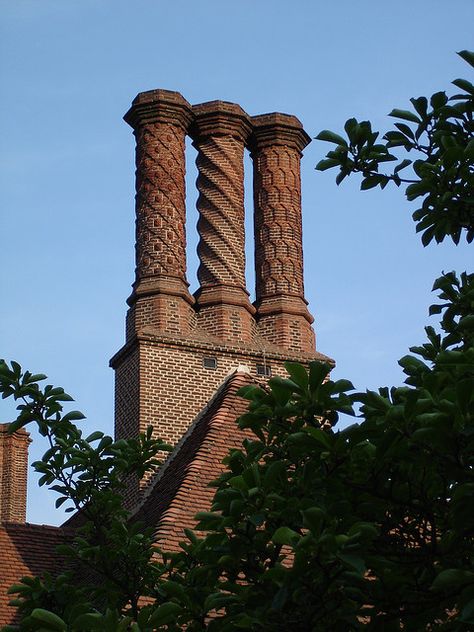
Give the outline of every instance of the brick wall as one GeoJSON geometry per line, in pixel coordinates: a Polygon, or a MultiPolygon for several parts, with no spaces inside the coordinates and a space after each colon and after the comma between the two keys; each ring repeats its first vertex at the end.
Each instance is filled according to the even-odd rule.
{"type": "Polygon", "coordinates": [[[29,434],[22,429],[12,434],[8,434],[8,424],[0,424],[0,522],[26,522],[27,476],[29,434]]]}
{"type": "MultiPolygon", "coordinates": [[[[207,403],[228,374],[240,366],[245,365],[253,376],[262,377],[263,372],[285,376],[284,362],[288,360],[307,363],[316,357],[324,359],[320,354],[306,354],[283,351],[276,346],[267,344],[263,347],[256,344],[238,345],[206,335],[187,338],[158,334],[149,328],[132,340],[110,361],[116,372],[115,404],[116,408],[116,437],[121,438],[143,432],[151,424],[155,430],[154,434],[172,445],[178,442],[196,416],[207,403]],[[215,368],[205,368],[204,360],[215,361],[215,368]]],[[[137,501],[138,486],[133,484],[127,493],[131,504],[137,501]]],[[[139,487],[142,491],[147,487],[145,479],[139,487]]]]}

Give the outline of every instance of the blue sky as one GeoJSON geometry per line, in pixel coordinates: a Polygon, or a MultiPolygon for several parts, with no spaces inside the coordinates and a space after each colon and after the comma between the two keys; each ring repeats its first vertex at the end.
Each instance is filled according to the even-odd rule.
{"type": "MultiPolygon", "coordinates": [[[[86,427],[113,431],[113,374],[107,362],[123,343],[125,309],[134,270],[134,139],[122,117],[137,92],[159,87],[179,91],[192,103],[221,99],[238,103],[251,115],[277,110],[298,115],[312,138],[324,127],[338,132],[347,118],[369,119],[384,132],[391,123],[385,115],[394,107],[406,107],[409,98],[449,88],[450,80],[470,72],[454,51],[473,47],[474,5],[471,0],[417,0],[395,3],[372,0],[322,2],[317,0],[199,0],[2,0],[0,34],[1,83],[0,124],[3,141],[0,158],[1,245],[0,254],[0,356],[17,360],[34,372],[46,372],[52,383],[64,386],[87,416],[86,427]]],[[[403,377],[396,361],[414,344],[422,342],[433,280],[443,270],[472,268],[472,254],[466,245],[421,246],[410,217],[412,210],[400,190],[359,192],[356,178],[336,188],[333,172],[315,173],[314,166],[329,148],[315,141],[306,149],[302,166],[306,296],[316,319],[317,348],[337,360],[336,376],[350,378],[359,389],[399,383],[403,377]]],[[[194,154],[188,149],[188,239],[189,281],[196,288],[194,154]]],[[[28,516],[31,522],[60,523],[47,493],[38,491],[32,475],[28,516]]],[[[252,284],[250,165],[247,158],[248,282],[252,284]]],[[[32,459],[38,458],[46,447],[36,438],[31,449],[32,459]]],[[[10,420],[14,409],[2,403],[0,420],[10,420]]]]}

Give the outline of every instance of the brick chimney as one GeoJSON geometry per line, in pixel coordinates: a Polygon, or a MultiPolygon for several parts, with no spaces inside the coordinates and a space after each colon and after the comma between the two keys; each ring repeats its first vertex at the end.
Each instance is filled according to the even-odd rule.
{"type": "MultiPolygon", "coordinates": [[[[157,435],[173,445],[177,443],[229,373],[244,364],[254,376],[286,375],[285,360],[307,363],[315,359],[332,361],[315,350],[310,316],[304,296],[301,221],[300,157],[309,140],[297,118],[279,113],[249,117],[239,105],[219,100],[192,106],[178,93],[158,90],[138,94],[125,118],[136,135],[136,227],[136,278],[130,299],[126,343],[110,361],[115,371],[115,433],[117,438],[135,436],[152,424],[157,435]],[[194,298],[189,295],[186,274],[185,207],[185,137],[189,134],[197,151],[199,287],[194,298]],[[250,303],[245,280],[244,178],[244,148],[251,149],[254,165],[256,297],[255,306],[250,303]]],[[[146,489],[149,481],[143,480],[130,485],[126,500],[133,505],[146,489]]]]}
{"type": "Polygon", "coordinates": [[[127,329],[128,337],[145,326],[151,326],[160,331],[171,333],[185,332],[189,330],[194,300],[189,293],[186,277],[185,196],[185,137],[192,118],[191,106],[179,93],[163,90],[153,90],[138,94],[124,118],[133,128],[136,140],[136,276],[132,294],[128,301],[131,307],[127,329]]]}
{"type": "Polygon", "coordinates": [[[199,288],[195,295],[199,327],[213,335],[236,342],[250,341],[254,335],[254,308],[250,303],[245,281],[244,182],[244,148],[251,130],[250,117],[237,105],[219,100],[193,106],[195,119],[190,131],[198,154],[196,163],[198,168],[197,186],[199,193],[197,204],[199,213],[198,230],[200,238],[198,249],[200,264],[198,271],[199,288]]]}
{"type": "Polygon", "coordinates": [[[25,523],[26,517],[28,450],[30,440],[29,435],[23,428],[11,434],[8,431],[9,424],[0,424],[0,522],[12,522],[25,523]]]}
{"type": "Polygon", "coordinates": [[[300,162],[303,149],[310,141],[299,120],[293,116],[277,113],[252,117],[253,131],[250,144],[254,167],[254,218],[255,234],[256,306],[259,333],[267,340],[285,349],[310,353],[315,351],[314,333],[311,327],[313,319],[309,313],[304,295],[303,270],[301,194],[300,162]]]}

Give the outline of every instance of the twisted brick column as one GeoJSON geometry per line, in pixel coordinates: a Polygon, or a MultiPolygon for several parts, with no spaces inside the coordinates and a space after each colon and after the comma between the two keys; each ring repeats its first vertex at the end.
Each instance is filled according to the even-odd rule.
{"type": "Polygon", "coordinates": [[[276,113],[252,117],[254,129],[250,142],[254,167],[254,176],[256,299],[258,325],[260,333],[270,341],[291,350],[314,352],[314,335],[311,325],[313,319],[309,313],[304,295],[302,238],[300,159],[302,150],[310,140],[296,117],[276,113]]]}
{"type": "Polygon", "coordinates": [[[129,318],[129,334],[147,325],[171,333],[186,331],[189,327],[193,300],[188,291],[186,275],[185,198],[185,136],[192,118],[191,106],[179,93],[162,90],[155,90],[138,94],[124,118],[133,128],[136,139],[136,277],[129,303],[134,307],[129,318]]]}
{"type": "Polygon", "coordinates": [[[196,160],[199,173],[197,183],[199,194],[197,205],[199,213],[198,230],[200,238],[198,249],[200,264],[198,271],[199,289],[196,294],[199,324],[202,328],[215,335],[236,341],[244,341],[252,339],[254,310],[249,301],[245,281],[244,189],[244,173],[243,164],[244,146],[251,129],[248,116],[238,105],[219,101],[193,106],[195,118],[191,132],[198,155],[196,160]]]}

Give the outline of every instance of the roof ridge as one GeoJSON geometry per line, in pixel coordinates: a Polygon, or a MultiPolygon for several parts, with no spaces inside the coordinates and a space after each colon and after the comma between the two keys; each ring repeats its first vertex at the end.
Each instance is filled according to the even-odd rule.
{"type": "Polygon", "coordinates": [[[14,528],[19,530],[22,529],[39,529],[55,531],[63,531],[63,525],[55,525],[41,524],[25,522],[23,523],[11,521],[2,521],[0,524],[0,528],[9,529],[14,528]]]}

